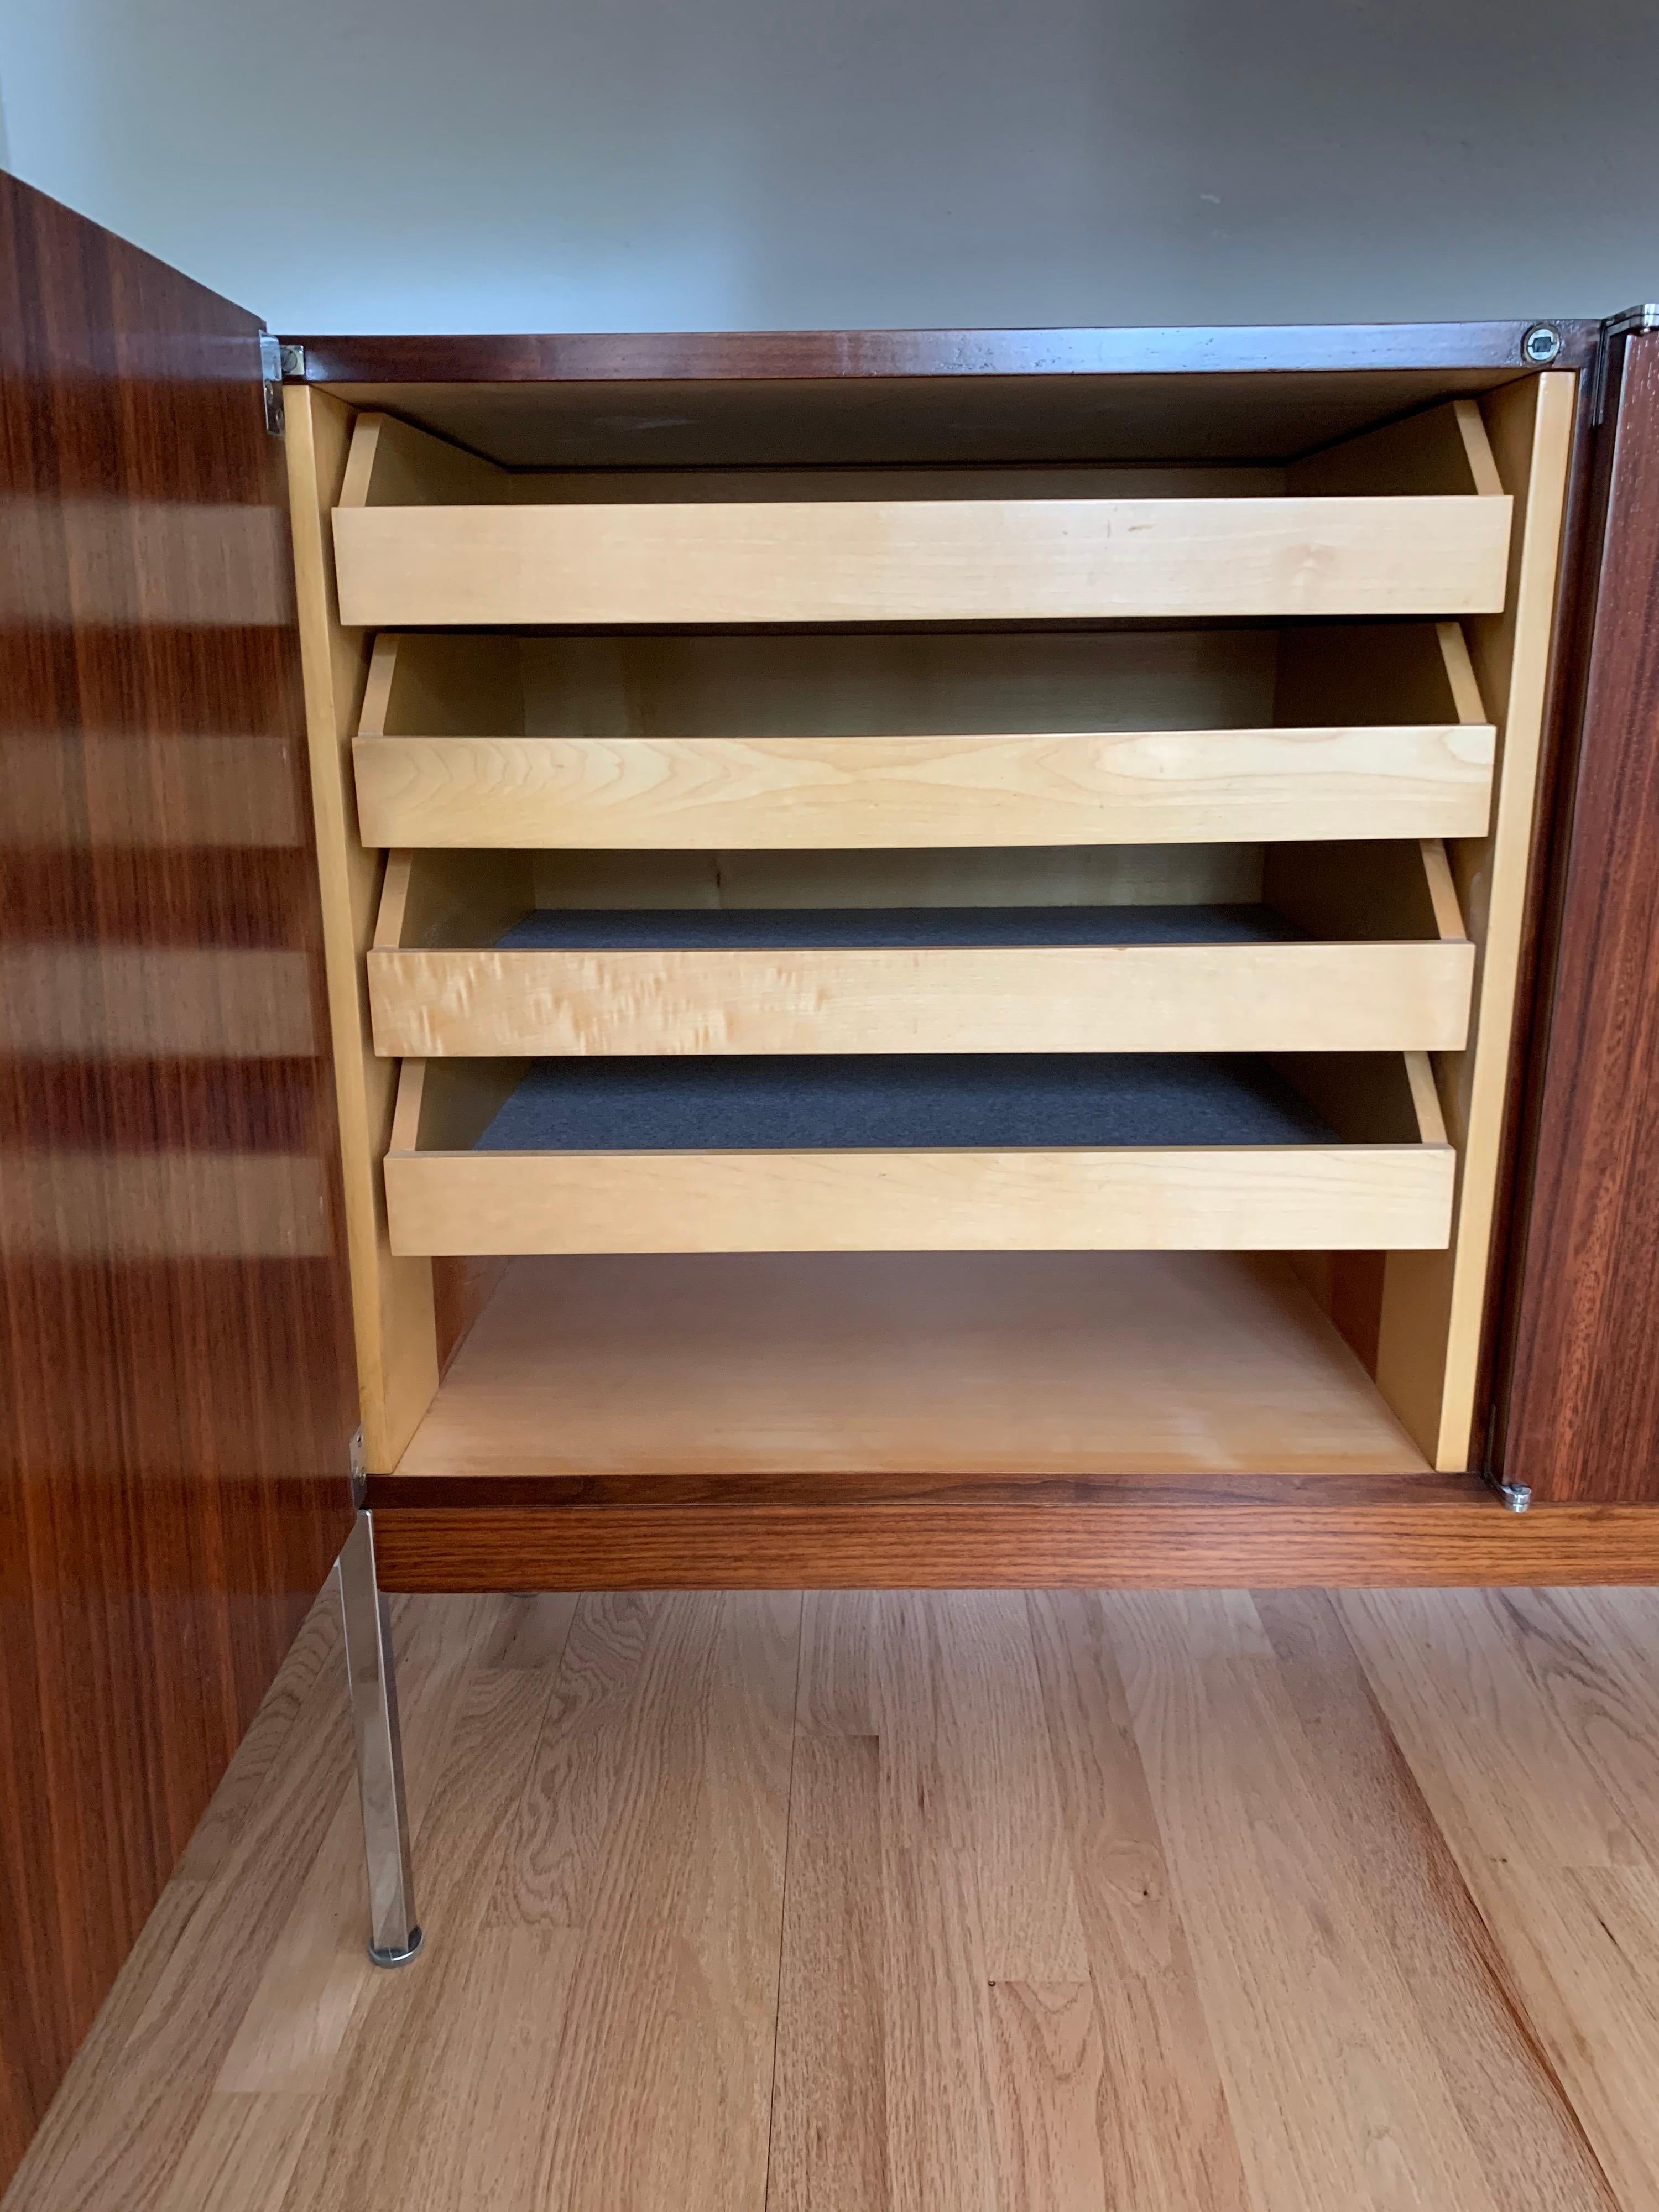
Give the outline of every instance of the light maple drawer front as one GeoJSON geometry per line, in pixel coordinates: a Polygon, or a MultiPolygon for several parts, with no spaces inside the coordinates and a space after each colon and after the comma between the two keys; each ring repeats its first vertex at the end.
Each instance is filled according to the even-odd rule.
{"type": "Polygon", "coordinates": [[[377,639],[354,749],[363,842],[386,848],[800,851],[1480,836],[1489,822],[1495,739],[1460,624],[1444,622],[1196,630],[525,636],[386,633],[377,639]]]}
{"type": "Polygon", "coordinates": [[[1467,1038],[1474,947],[1437,944],[1133,945],[762,951],[588,951],[412,949],[370,952],[368,973],[375,1049],[387,1057],[899,1053],[1458,1049],[1467,1038]]]}
{"type": "Polygon", "coordinates": [[[522,1255],[544,1253],[1032,1249],[1381,1249],[1444,1247],[1449,1237],[1452,1156],[1423,1148],[1307,1147],[1237,1157],[1225,1151],[1042,1152],[388,1155],[386,1173],[392,1250],[404,1255],[522,1255]]]}
{"type": "Polygon", "coordinates": [[[1394,726],[1041,734],[968,738],[721,739],[359,737],[354,751],[363,840],[388,847],[534,847],[548,849],[805,849],[1250,841],[1416,835],[1480,836],[1489,818],[1493,750],[1492,728],[1444,724],[1394,726]]]}
{"type": "Polygon", "coordinates": [[[641,505],[340,506],[333,516],[341,620],[351,627],[965,622],[1477,614],[1503,607],[1512,517],[1509,497],[1471,494],[1270,498],[658,501],[641,505]]]}
{"type": "MultiPolygon", "coordinates": [[[[1305,1097],[1255,1066],[1195,1068],[1172,1057],[1147,1069],[1121,1060],[1066,1072],[1079,1095],[1057,1100],[1042,1069],[1002,1088],[980,1076],[980,1099],[964,1103],[951,1083],[971,1064],[954,1065],[944,1092],[921,1094],[921,1123],[951,1095],[959,1126],[1005,1127],[1012,1133],[1055,1126],[1166,1127],[1177,1137],[1202,1127],[1215,1141],[969,1145],[800,1142],[846,1127],[851,1086],[822,1078],[723,1090],[708,1081],[708,1060],[684,1063],[702,1077],[684,1097],[653,1077],[643,1109],[612,1063],[574,1108],[550,1098],[538,1073],[490,1062],[405,1063],[385,1182],[392,1249],[411,1255],[896,1249],[1369,1249],[1443,1247],[1449,1233],[1454,1163],[1421,1056],[1304,1068],[1305,1097]],[[607,1126],[687,1139],[648,1148],[511,1147],[514,1131],[607,1126]],[[763,1123],[796,1140],[766,1148],[725,1142],[735,1098],[740,1128],[763,1123]]],[[[860,1126],[868,1127],[868,1060],[854,1063],[860,1126]]],[[[906,1126],[904,1101],[888,1126],[906,1126]]]]}
{"type": "MultiPolygon", "coordinates": [[[[1090,902],[792,906],[740,902],[741,872],[725,873],[722,906],[556,906],[538,901],[536,854],[409,850],[391,855],[368,975],[375,1051],[386,1057],[745,1054],[1457,1050],[1467,1038],[1474,962],[1443,844],[1425,840],[1274,848],[1265,858],[1195,848],[1210,879],[1145,873],[1129,884],[1097,871],[1096,890],[1164,895],[1090,902]]],[[[815,872],[848,887],[834,855],[795,861],[792,887],[805,891],[815,872]]],[[[945,880],[968,890],[982,855],[969,855],[945,880]]]]}

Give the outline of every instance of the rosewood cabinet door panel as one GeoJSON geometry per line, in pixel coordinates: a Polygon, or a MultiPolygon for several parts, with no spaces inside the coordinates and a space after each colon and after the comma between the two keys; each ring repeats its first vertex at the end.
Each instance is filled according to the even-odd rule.
{"type": "Polygon", "coordinates": [[[264,428],[257,319],[25,186],[0,176],[0,2185],[5,2180],[240,1739],[349,1525],[349,1437],[356,1419],[281,445],[264,428]]]}
{"type": "Polygon", "coordinates": [[[1659,1501],[1659,334],[1614,341],[1587,545],[1588,653],[1554,872],[1557,888],[1540,1018],[1540,1049],[1526,1137],[1532,1174],[1511,1273],[1508,1387],[1499,1437],[1503,1474],[1544,1499],[1659,1501]]]}

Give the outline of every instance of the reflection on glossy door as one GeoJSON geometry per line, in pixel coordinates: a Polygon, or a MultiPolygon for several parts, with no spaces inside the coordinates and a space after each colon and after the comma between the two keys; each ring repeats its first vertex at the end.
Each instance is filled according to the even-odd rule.
{"type": "Polygon", "coordinates": [[[279,447],[264,431],[256,319],[12,179],[0,176],[0,1303],[7,1310],[0,1431],[0,2185],[4,2180],[213,1789],[350,1522],[346,1443],[354,1422],[335,1152],[279,447]]]}

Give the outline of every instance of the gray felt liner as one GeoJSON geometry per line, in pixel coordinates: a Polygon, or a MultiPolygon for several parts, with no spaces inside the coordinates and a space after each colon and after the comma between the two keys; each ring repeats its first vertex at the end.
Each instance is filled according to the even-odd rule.
{"type": "Polygon", "coordinates": [[[652,1151],[1070,1147],[1337,1144],[1337,1134],[1262,1060],[1245,1055],[1166,1054],[840,1055],[559,1059],[534,1061],[477,1142],[479,1149],[513,1151],[652,1151]]]}
{"type": "Polygon", "coordinates": [[[1267,906],[1197,905],[754,909],[542,909],[526,916],[499,939],[500,949],[750,949],[1216,944],[1295,941],[1302,933],[1267,906]]]}

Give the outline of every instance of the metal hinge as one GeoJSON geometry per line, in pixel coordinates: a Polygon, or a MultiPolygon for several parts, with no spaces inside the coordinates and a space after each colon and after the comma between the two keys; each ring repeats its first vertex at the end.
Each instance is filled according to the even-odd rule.
{"type": "Polygon", "coordinates": [[[1485,1449],[1481,1470],[1482,1478],[1507,1510],[1518,1514],[1527,1512],[1532,1502],[1532,1491],[1529,1486],[1505,1482],[1495,1469],[1499,1415],[1496,1399],[1487,1408],[1485,1449]]]}
{"type": "Polygon", "coordinates": [[[1590,374],[1589,421],[1599,425],[1603,416],[1610,352],[1613,343],[1620,337],[1659,331],[1659,302],[1638,304],[1606,319],[1601,325],[1590,374]]]}
{"type": "Polygon", "coordinates": [[[353,1432],[349,1443],[349,1462],[351,1496],[354,1506],[362,1508],[367,1492],[364,1442],[362,1431],[360,1427],[353,1432]]]}
{"type": "Polygon", "coordinates": [[[268,332],[260,333],[259,343],[266,426],[269,434],[279,437],[284,434],[284,414],[282,386],[284,379],[304,380],[306,364],[303,345],[282,342],[268,332]]]}

